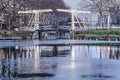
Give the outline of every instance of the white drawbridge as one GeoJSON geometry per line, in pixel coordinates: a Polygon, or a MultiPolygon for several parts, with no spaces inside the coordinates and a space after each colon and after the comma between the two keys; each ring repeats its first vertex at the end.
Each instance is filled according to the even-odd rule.
{"type": "Polygon", "coordinates": [[[40,13],[52,12],[54,10],[48,9],[44,9],[42,10],[28,10],[22,11],[18,11],[19,14],[32,14],[32,15],[31,19],[30,19],[28,24],[27,27],[22,28],[25,30],[31,31],[34,31],[38,29],[39,29],[39,22],[40,24],[39,20],[40,22],[39,17],[40,13]],[[32,25],[33,25],[33,26],[32,27],[32,25]]]}
{"type": "Polygon", "coordinates": [[[72,29],[74,32],[75,28],[75,22],[76,24],[75,17],[77,20],[77,24],[78,22],[79,26],[81,26],[80,23],[80,22],[77,16],[75,15],[78,14],[90,14],[90,11],[85,11],[77,10],[73,10],[69,9],[71,10],[67,9],[57,9],[57,11],[62,12],[66,12],[71,13],[71,19],[72,23],[71,21],[72,25],[72,29]]]}
{"type": "MultiPolygon", "coordinates": [[[[30,31],[30,30],[33,31],[34,31],[40,28],[39,27],[40,22],[38,21],[40,21],[39,18],[40,13],[53,12],[53,10],[51,9],[42,9],[40,10],[28,10],[22,11],[18,11],[19,14],[32,14],[31,20],[30,18],[28,25],[26,26],[28,27],[25,27],[22,29],[30,31]],[[34,20],[34,21],[33,22],[33,20],[34,20]],[[35,26],[32,26],[33,25],[35,26]]],[[[76,18],[79,25],[80,26],[79,20],[78,20],[77,16],[74,15],[82,13],[80,14],[88,14],[91,12],[89,11],[83,11],[79,10],[65,9],[57,9],[58,12],[64,12],[71,13],[71,22],[72,20],[71,24],[72,22],[71,26],[73,26],[71,28],[74,32],[75,28],[75,22],[76,24],[75,19],[76,18]]]]}

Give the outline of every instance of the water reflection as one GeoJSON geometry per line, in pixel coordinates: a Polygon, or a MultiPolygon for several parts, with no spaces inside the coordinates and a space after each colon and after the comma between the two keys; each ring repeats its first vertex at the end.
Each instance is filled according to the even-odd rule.
{"type": "MultiPolygon", "coordinates": [[[[53,45],[55,46],[41,46],[37,45],[39,46],[28,46],[20,47],[20,46],[1,48],[0,51],[0,79],[10,79],[19,78],[40,77],[38,78],[45,77],[53,77],[52,80],[56,80],[58,75],[64,75],[68,74],[68,76],[72,75],[72,78],[68,80],[78,80],[80,77],[76,76],[79,74],[80,76],[81,74],[81,78],[87,78],[91,77],[95,78],[100,76],[104,78],[105,77],[110,75],[103,75],[104,71],[101,71],[101,69],[109,67],[106,67],[112,64],[103,64],[101,61],[95,62],[91,60],[96,59],[110,59],[119,60],[120,58],[120,47],[118,46],[97,46],[79,45],[61,46],[53,45]],[[68,69],[72,70],[72,71],[68,73],[65,71],[68,69]],[[79,72],[78,73],[77,68],[80,68],[81,72],[79,72]],[[98,74],[98,75],[95,73],[95,75],[92,74],[95,72],[97,72],[98,74]],[[84,71],[85,69],[86,73],[84,71]],[[62,73],[62,74],[60,73],[61,71],[62,73]],[[96,68],[95,70],[93,69],[96,68]],[[88,73],[90,74],[85,74],[88,73]],[[97,68],[96,66],[97,64],[97,68]],[[90,75],[91,73],[92,75],[90,75]],[[72,74],[73,73],[75,74],[72,74]]],[[[65,76],[63,76],[64,79],[65,76]]]]}
{"type": "Polygon", "coordinates": [[[72,48],[71,57],[74,58],[79,57],[83,59],[100,58],[98,59],[114,59],[119,60],[120,58],[120,47],[118,46],[89,46],[83,45],[81,46],[72,46],[72,48]]]}
{"type": "Polygon", "coordinates": [[[8,78],[20,76],[24,74],[24,76],[26,72],[27,74],[26,76],[30,75],[34,75],[35,77],[35,74],[39,76],[43,76],[43,74],[47,76],[45,77],[52,75],[53,73],[54,72],[53,69],[55,69],[57,67],[57,63],[53,63],[51,59],[51,61],[44,60],[46,59],[41,57],[51,57],[62,56],[62,57],[68,54],[70,49],[69,48],[68,46],[64,46],[64,48],[60,46],[29,46],[23,47],[15,46],[17,47],[13,47],[1,48],[0,51],[0,60],[1,58],[0,63],[1,66],[0,71],[0,77],[4,78],[8,78]],[[50,74],[51,72],[52,74],[50,74]]]}

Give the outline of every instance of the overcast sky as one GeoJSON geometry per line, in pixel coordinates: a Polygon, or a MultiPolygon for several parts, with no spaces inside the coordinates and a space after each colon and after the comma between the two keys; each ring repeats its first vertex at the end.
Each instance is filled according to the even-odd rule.
{"type": "Polygon", "coordinates": [[[77,9],[78,7],[78,5],[81,0],[64,0],[66,4],[72,8],[73,9],[77,9]]]}

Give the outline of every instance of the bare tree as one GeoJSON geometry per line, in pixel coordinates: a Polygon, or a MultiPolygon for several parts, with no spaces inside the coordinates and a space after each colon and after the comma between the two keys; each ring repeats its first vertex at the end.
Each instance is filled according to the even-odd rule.
{"type": "MultiPolygon", "coordinates": [[[[100,17],[100,26],[102,29],[103,25],[103,19],[102,18],[104,13],[105,13],[109,10],[109,6],[112,4],[110,4],[112,0],[84,0],[82,3],[82,7],[80,8],[85,9],[87,9],[91,11],[91,12],[95,12],[99,13],[100,17]],[[83,3],[84,1],[84,5],[83,3]]],[[[81,3],[80,4],[81,6],[81,3]]]]}
{"type": "Polygon", "coordinates": [[[9,30],[15,28],[13,27],[18,27],[19,26],[17,21],[16,23],[18,17],[20,16],[18,15],[17,11],[25,8],[25,3],[24,5],[25,0],[1,0],[0,6],[1,4],[0,8],[0,12],[3,12],[5,16],[4,17],[5,21],[7,25],[7,28],[9,25],[9,30]]]}

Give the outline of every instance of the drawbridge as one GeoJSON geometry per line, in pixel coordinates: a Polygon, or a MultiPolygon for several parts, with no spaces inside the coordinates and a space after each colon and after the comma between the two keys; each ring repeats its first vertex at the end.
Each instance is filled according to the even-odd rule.
{"type": "Polygon", "coordinates": [[[55,32],[53,33],[57,34],[57,30],[63,31],[66,32],[64,31],[69,32],[71,31],[74,36],[73,32],[74,34],[75,31],[79,31],[85,29],[87,29],[81,26],[81,21],[80,23],[78,16],[77,18],[77,14],[90,14],[90,11],[84,11],[78,10],[64,9],[57,9],[55,10],[59,12],[70,13],[71,15],[71,24],[70,22],[71,26],[67,27],[65,26],[63,27],[59,26],[58,29],[57,29],[52,25],[47,25],[41,26],[40,23],[40,16],[41,14],[53,12],[53,10],[51,9],[43,9],[39,10],[32,10],[18,11],[19,14],[30,14],[31,16],[31,18],[30,18],[28,23],[27,26],[23,26],[18,29],[21,31],[27,31],[36,32],[34,31],[44,32],[44,33],[48,31],[51,32],[55,32]],[[80,26],[78,27],[75,26],[76,23],[80,26]]]}

